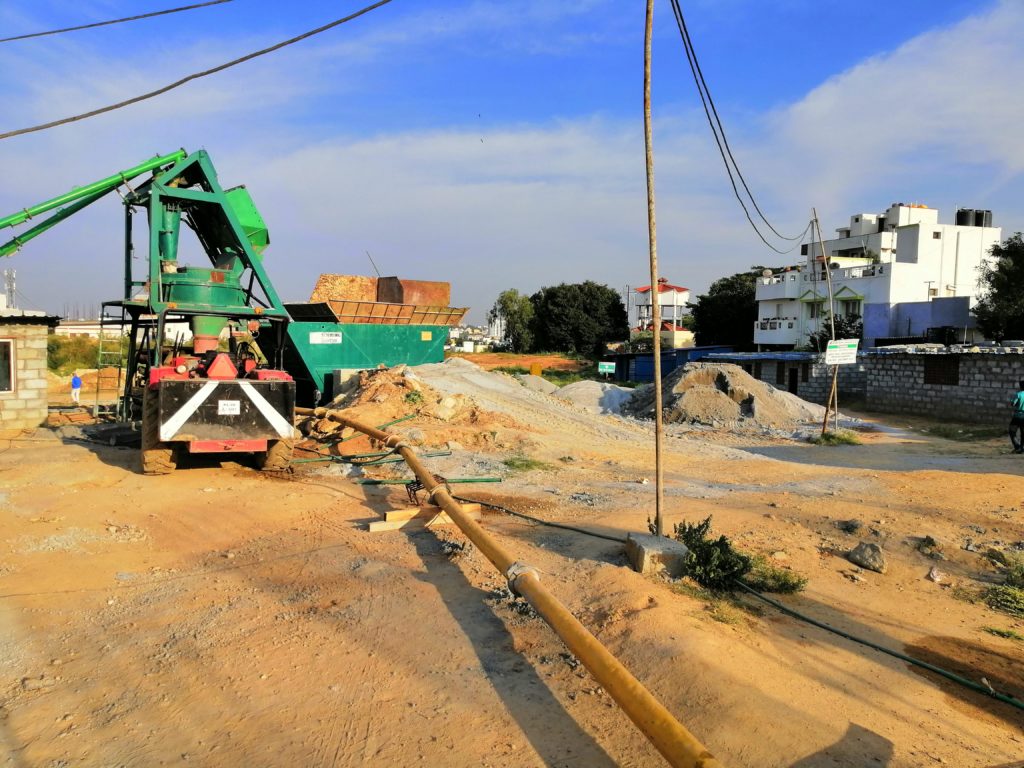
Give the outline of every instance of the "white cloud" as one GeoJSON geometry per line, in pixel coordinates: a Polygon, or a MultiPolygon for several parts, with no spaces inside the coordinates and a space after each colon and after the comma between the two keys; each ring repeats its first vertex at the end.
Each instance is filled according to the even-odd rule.
{"type": "MultiPolygon", "coordinates": [[[[646,282],[646,235],[643,148],[639,115],[514,124],[484,130],[473,126],[370,134],[361,126],[328,130],[303,123],[301,111],[307,101],[359,86],[351,81],[310,83],[302,69],[323,60],[323,48],[295,51],[290,66],[253,65],[188,86],[169,97],[75,126],[0,144],[0,159],[13,183],[0,186],[0,212],[10,211],[178,146],[209,148],[226,184],[247,183],[272,230],[267,267],[284,297],[302,299],[320,271],[368,272],[367,249],[385,272],[452,281],[455,302],[472,305],[480,318],[500,290],[595,278],[616,287],[646,282]]],[[[1017,96],[1024,73],[1024,8],[1010,0],[952,27],[927,33],[824,82],[794,105],[730,125],[734,149],[764,209],[783,231],[799,232],[816,204],[826,232],[856,210],[879,210],[897,198],[940,205],[944,220],[951,220],[954,204],[991,208],[1007,229],[1024,227],[1024,204],[1019,193],[1024,165],[1018,127],[1024,123],[1024,105],[1017,96]]],[[[714,279],[757,263],[777,264],[785,260],[762,247],[739,212],[701,114],[669,114],[656,106],[655,144],[661,266],[668,277],[701,291],[714,279]]],[[[15,261],[24,292],[53,310],[77,300],[113,297],[119,263],[120,214],[113,198],[48,234],[15,261]]],[[[28,86],[30,112],[46,116],[137,88],[150,77],[135,71],[126,80],[113,76],[132,67],[82,57],[72,89],[60,90],[61,68],[28,86]]],[[[360,41],[367,58],[416,27],[405,22],[360,41]]],[[[510,23],[505,7],[479,4],[474,21],[492,12],[492,29],[510,23]]],[[[448,19],[427,36],[459,38],[448,19]]],[[[543,14],[548,3],[532,3],[530,13],[543,14]]],[[[213,54],[196,49],[204,62],[213,54]]],[[[170,57],[152,62],[165,68],[170,57]]]]}

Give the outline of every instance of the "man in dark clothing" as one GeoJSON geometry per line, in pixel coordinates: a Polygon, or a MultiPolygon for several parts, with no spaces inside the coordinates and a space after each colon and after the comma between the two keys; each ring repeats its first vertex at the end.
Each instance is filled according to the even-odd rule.
{"type": "Polygon", "coordinates": [[[1014,453],[1024,453],[1024,380],[1019,381],[1019,389],[1014,398],[1013,403],[1013,414],[1009,426],[1009,436],[1014,449],[1014,453]]]}

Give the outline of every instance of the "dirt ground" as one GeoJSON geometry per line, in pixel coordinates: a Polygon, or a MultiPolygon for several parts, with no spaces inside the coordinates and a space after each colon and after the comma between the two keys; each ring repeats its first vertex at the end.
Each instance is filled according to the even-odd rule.
{"type": "Polygon", "coordinates": [[[554,354],[485,353],[450,353],[448,357],[461,357],[486,370],[490,370],[500,367],[521,367],[527,369],[534,363],[539,363],[544,369],[564,371],[576,371],[584,366],[579,360],[554,354]]]}
{"type": "MultiPolygon", "coordinates": [[[[489,563],[453,530],[367,532],[366,523],[406,503],[402,489],[355,485],[352,476],[402,477],[402,466],[352,471],[331,463],[303,463],[293,475],[272,477],[238,463],[206,458],[165,477],[142,477],[135,450],[82,441],[70,427],[0,440],[0,755],[8,766],[211,765],[658,766],[661,758],[543,622],[511,601],[489,563]]],[[[986,558],[961,548],[969,538],[978,549],[1024,541],[1024,460],[1001,441],[959,443],[901,430],[897,419],[854,446],[820,447],[755,434],[673,429],[669,438],[666,478],[669,523],[713,515],[715,531],[808,577],[806,592],[780,600],[818,619],[1024,698],[1024,642],[990,635],[985,626],[1024,633],[1024,622],[957,598],[996,576],[986,558]],[[858,569],[841,555],[862,539],[881,544],[890,565],[884,575],[858,569]],[[927,534],[943,543],[946,561],[920,555],[913,543],[927,534]],[[858,535],[843,533],[835,524],[852,518],[864,522],[858,535]],[[938,584],[924,578],[934,564],[944,575],[938,584]]],[[[1024,713],[742,598],[712,603],[678,585],[631,572],[617,544],[486,512],[482,523],[504,546],[541,570],[545,584],[728,766],[1008,766],[1024,759],[1024,713]]],[[[478,428],[493,438],[426,462],[444,476],[502,476],[502,484],[457,486],[457,491],[542,517],[619,535],[646,529],[654,498],[651,431],[646,423],[594,414],[463,363],[416,368],[416,376],[440,393],[468,395],[478,405],[478,428]],[[544,464],[528,471],[512,471],[502,461],[521,454],[544,464]]],[[[434,449],[452,441],[451,424],[423,415],[394,428],[434,449]]],[[[370,449],[361,437],[343,445],[354,453],[370,449]]]]}

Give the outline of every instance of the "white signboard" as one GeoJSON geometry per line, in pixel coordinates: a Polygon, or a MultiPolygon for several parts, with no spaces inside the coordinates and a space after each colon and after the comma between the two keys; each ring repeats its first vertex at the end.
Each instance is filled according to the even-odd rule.
{"type": "Polygon", "coordinates": [[[837,339],[828,342],[825,358],[825,364],[830,365],[839,365],[856,363],[859,343],[859,339],[837,339]]]}
{"type": "Polygon", "coordinates": [[[218,400],[218,415],[240,415],[240,401],[236,400],[218,400]]]}
{"type": "Polygon", "coordinates": [[[342,332],[309,332],[309,344],[342,344],[342,332]]]}

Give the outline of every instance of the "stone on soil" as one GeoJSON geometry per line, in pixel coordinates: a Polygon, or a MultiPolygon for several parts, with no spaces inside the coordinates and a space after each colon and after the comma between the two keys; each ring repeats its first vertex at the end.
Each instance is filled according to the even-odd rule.
{"type": "Polygon", "coordinates": [[[863,568],[880,573],[885,573],[887,567],[885,559],[881,549],[878,545],[873,543],[861,542],[853,549],[846,556],[849,561],[863,568]]]}

